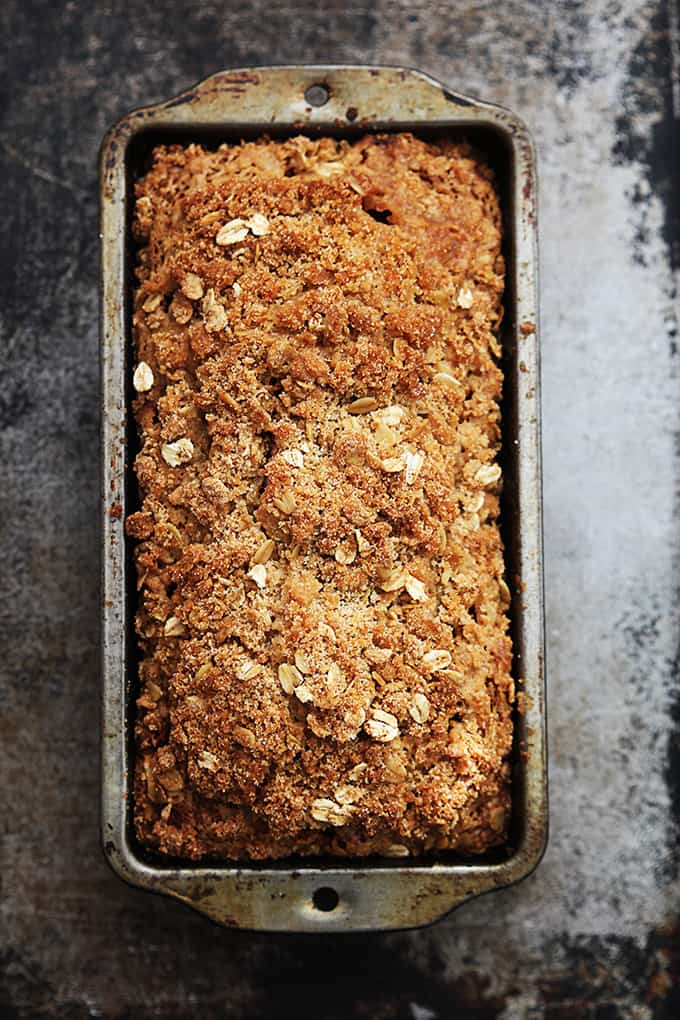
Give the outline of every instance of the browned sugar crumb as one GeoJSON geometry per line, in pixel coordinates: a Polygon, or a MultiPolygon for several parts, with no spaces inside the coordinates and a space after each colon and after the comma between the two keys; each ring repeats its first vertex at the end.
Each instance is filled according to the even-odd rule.
{"type": "Polygon", "coordinates": [[[467,147],[397,135],[369,136],[353,144],[329,139],[246,143],[209,152],[198,146],[157,148],[151,170],[138,185],[134,232],[141,245],[134,315],[136,416],[142,443],[136,466],[143,507],[127,519],[128,534],[137,539],[141,692],[138,702],[135,820],[139,840],[165,854],[194,858],[275,858],[293,853],[403,856],[450,847],[475,854],[506,839],[513,688],[502,548],[497,525],[500,371],[495,361],[503,282],[499,207],[490,172],[467,147]]]}

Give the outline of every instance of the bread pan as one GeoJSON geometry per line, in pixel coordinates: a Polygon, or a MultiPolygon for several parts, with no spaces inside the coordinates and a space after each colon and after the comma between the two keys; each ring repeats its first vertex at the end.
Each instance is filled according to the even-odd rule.
{"type": "Polygon", "coordinates": [[[508,110],[458,94],[420,72],[400,67],[332,66],[265,67],[224,71],[171,100],[129,113],[106,135],[101,152],[101,323],[102,413],[103,619],[102,843],[109,863],[124,880],[143,889],[175,897],[223,925],[254,930],[325,932],[398,929],[429,924],[473,896],[514,883],[529,874],[541,858],[547,834],[537,280],[536,178],[534,149],[524,124],[508,110]],[[134,182],[147,164],[151,147],[162,142],[235,142],[265,134],[278,138],[300,132],[354,138],[368,131],[408,131],[425,138],[467,139],[481,150],[495,170],[503,207],[507,280],[502,338],[504,377],[502,464],[505,478],[501,517],[512,597],[511,624],[515,651],[514,674],[522,694],[516,718],[512,787],[513,811],[509,846],[502,852],[470,861],[444,855],[426,859],[369,860],[298,859],[267,864],[183,863],[152,856],[136,842],[131,819],[134,707],[137,679],[137,655],[133,621],[136,607],[131,552],[124,535],[124,516],[135,509],[136,489],[130,471],[137,443],[130,412],[131,312],[135,253],[130,234],[134,182]]]}

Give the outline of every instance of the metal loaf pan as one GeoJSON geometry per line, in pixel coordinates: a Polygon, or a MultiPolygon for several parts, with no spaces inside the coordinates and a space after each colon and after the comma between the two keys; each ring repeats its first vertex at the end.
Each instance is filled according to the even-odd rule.
{"type": "Polygon", "coordinates": [[[332,932],[415,927],[430,923],[473,896],[510,884],[530,874],[540,859],[546,842],[547,824],[542,567],[535,159],[531,140],[522,122],[506,110],[456,94],[419,71],[388,67],[294,66],[220,72],[175,99],[130,113],[107,134],[101,151],[101,356],[102,360],[103,670],[102,833],[105,854],[116,873],[135,886],[175,897],[224,925],[254,930],[332,932]],[[513,768],[513,817],[508,851],[468,862],[446,856],[414,861],[301,859],[267,864],[183,864],[154,858],[136,843],[131,822],[132,758],[137,655],[134,632],[135,584],[123,526],[125,514],[134,509],[135,487],[130,474],[136,439],[129,417],[131,348],[130,329],[134,252],[129,231],[135,178],[143,170],[153,144],[171,141],[217,144],[265,134],[280,137],[300,132],[350,137],[376,131],[409,130],[422,137],[466,138],[483,151],[496,173],[504,212],[507,293],[502,337],[505,378],[502,461],[505,481],[502,515],[508,576],[513,593],[511,616],[515,655],[514,675],[523,693],[522,711],[517,713],[513,768]]]}

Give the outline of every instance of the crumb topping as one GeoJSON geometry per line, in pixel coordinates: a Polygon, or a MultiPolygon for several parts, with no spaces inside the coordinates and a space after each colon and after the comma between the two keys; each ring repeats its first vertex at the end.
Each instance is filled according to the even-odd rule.
{"type": "Polygon", "coordinates": [[[140,664],[134,816],[139,840],[164,854],[189,858],[262,859],[298,854],[405,856],[445,849],[477,854],[507,839],[513,688],[502,545],[498,529],[501,372],[497,363],[503,277],[500,211],[491,173],[469,147],[396,134],[366,137],[354,143],[324,139],[260,140],[207,151],[197,145],[158,147],[150,171],[138,184],[133,233],[140,246],[134,313],[134,408],[141,444],[135,465],[142,507],[126,519],[138,571],[140,664]]]}

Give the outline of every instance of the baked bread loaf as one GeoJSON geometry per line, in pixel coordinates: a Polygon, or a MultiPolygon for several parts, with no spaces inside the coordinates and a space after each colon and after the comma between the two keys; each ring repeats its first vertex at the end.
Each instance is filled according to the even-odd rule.
{"type": "Polygon", "coordinates": [[[126,519],[138,570],[140,656],[134,815],[137,837],[145,847],[180,858],[262,859],[301,854],[405,856],[444,850],[476,855],[507,839],[513,686],[502,544],[498,528],[501,371],[497,362],[503,276],[500,210],[491,172],[470,147],[397,134],[367,136],[353,143],[329,139],[260,140],[208,151],[197,145],[155,148],[152,168],[137,185],[133,232],[140,246],[133,317],[135,413],[141,443],[135,466],[142,507],[126,519]]]}

